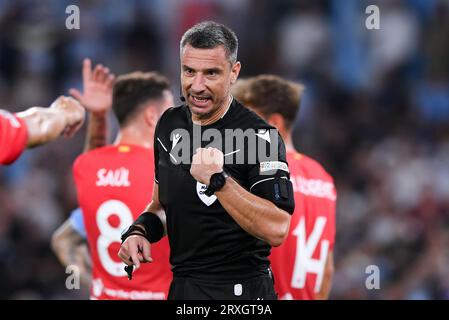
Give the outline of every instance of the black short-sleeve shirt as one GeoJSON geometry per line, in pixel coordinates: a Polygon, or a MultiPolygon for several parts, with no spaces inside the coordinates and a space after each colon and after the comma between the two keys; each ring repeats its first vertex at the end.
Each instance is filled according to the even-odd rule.
{"type": "Polygon", "coordinates": [[[261,118],[234,99],[223,117],[212,125],[200,126],[192,123],[190,109],[185,105],[168,109],[161,117],[156,127],[154,144],[155,158],[155,179],[159,186],[159,200],[165,211],[167,219],[167,229],[171,250],[170,261],[173,267],[174,275],[216,279],[243,279],[267,272],[269,264],[270,245],[244,231],[224,209],[215,195],[208,197],[204,194],[206,187],[195,180],[190,173],[190,167],[193,151],[200,147],[215,147],[221,149],[225,156],[224,170],[244,188],[254,194],[271,201],[280,208],[290,213],[294,211],[294,203],[292,187],[289,176],[284,143],[278,132],[261,118]]]}

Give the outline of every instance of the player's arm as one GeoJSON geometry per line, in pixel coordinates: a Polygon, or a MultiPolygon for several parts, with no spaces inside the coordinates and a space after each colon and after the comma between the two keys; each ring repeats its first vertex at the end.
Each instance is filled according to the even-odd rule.
{"type": "Polygon", "coordinates": [[[16,116],[22,119],[26,125],[28,133],[27,147],[29,148],[44,144],[53,140],[62,135],[69,137],[73,135],[83,124],[85,116],[85,110],[75,99],[68,97],[61,96],[53,102],[49,108],[33,107],[22,112],[17,113],[16,116]]]}
{"type": "Polygon", "coordinates": [[[70,94],[74,97],[79,100],[89,113],[89,115],[84,152],[89,151],[104,146],[108,143],[108,113],[112,106],[112,93],[115,76],[111,73],[109,69],[101,65],[96,65],[92,71],[92,65],[90,59],[84,59],[82,71],[83,81],[83,91],[82,93],[76,89],[70,89],[70,94]]]}
{"type": "MultiPolygon", "coordinates": [[[[272,246],[280,246],[285,239],[288,233],[291,218],[290,214],[270,201],[251,193],[241,186],[233,179],[230,176],[221,190],[214,192],[223,207],[244,230],[255,237],[264,240],[272,246]]],[[[223,171],[223,154],[220,150],[212,148],[199,148],[194,156],[192,160],[191,173],[196,180],[204,184],[209,185],[212,174],[223,171]]]]}
{"type": "Polygon", "coordinates": [[[89,113],[88,118],[88,123],[87,127],[86,138],[84,146],[84,152],[87,152],[91,150],[105,146],[108,142],[108,132],[107,115],[100,115],[89,113]]]}
{"type": "Polygon", "coordinates": [[[128,230],[120,249],[118,255],[121,260],[128,265],[136,265],[136,267],[140,267],[140,262],[152,262],[151,253],[151,243],[159,241],[162,237],[166,235],[166,216],[163,208],[159,201],[159,193],[158,184],[154,182],[152,200],[145,210],[133,224],[132,227],[128,230]]]}
{"type": "Polygon", "coordinates": [[[314,296],[318,300],[324,300],[328,299],[332,285],[333,278],[334,274],[334,264],[333,253],[334,252],[330,251],[327,258],[324,273],[322,285],[320,291],[314,296]]]}
{"type": "Polygon", "coordinates": [[[76,265],[80,270],[81,280],[84,285],[89,286],[91,278],[91,260],[89,255],[87,243],[83,237],[76,231],[69,218],[53,233],[51,243],[52,248],[55,254],[63,266],[76,265]]]}

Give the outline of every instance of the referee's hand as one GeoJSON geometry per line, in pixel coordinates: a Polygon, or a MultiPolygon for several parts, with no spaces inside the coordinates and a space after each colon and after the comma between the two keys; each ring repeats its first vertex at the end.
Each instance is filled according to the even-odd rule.
{"type": "Polygon", "coordinates": [[[131,235],[124,241],[118,253],[119,258],[127,265],[135,265],[136,268],[139,268],[141,262],[152,262],[153,260],[151,257],[151,245],[145,237],[137,235],[131,235]]]}
{"type": "Polygon", "coordinates": [[[223,153],[218,149],[209,147],[207,148],[197,148],[196,152],[192,158],[192,163],[191,167],[190,172],[193,178],[202,184],[209,185],[211,176],[215,173],[218,173],[223,171],[224,158],[223,153]]]}

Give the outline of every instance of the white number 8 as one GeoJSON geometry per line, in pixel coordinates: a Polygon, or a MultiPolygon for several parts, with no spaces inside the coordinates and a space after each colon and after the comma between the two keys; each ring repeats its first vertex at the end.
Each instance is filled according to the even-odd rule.
{"type": "Polygon", "coordinates": [[[124,229],[129,227],[133,222],[133,216],[126,204],[118,200],[108,200],[101,205],[98,210],[96,216],[96,220],[100,233],[100,234],[97,240],[97,249],[100,261],[107,272],[113,276],[126,276],[126,272],[124,270],[124,266],[122,262],[117,262],[112,259],[108,251],[108,247],[115,242],[120,242],[121,233],[124,229]],[[117,227],[111,226],[108,220],[111,215],[117,215],[119,218],[119,224],[117,227]]]}

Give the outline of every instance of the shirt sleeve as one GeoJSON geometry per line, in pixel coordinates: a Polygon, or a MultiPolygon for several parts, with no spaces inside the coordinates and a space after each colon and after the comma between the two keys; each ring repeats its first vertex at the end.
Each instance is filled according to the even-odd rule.
{"type": "Polygon", "coordinates": [[[159,172],[158,168],[159,160],[159,146],[160,148],[159,141],[159,137],[158,139],[159,134],[160,122],[162,118],[162,116],[161,116],[158,121],[154,132],[154,143],[153,147],[154,153],[154,180],[156,184],[159,184],[159,172]]]}
{"type": "Polygon", "coordinates": [[[72,226],[77,233],[85,239],[86,239],[86,232],[84,222],[83,213],[81,209],[77,208],[71,212],[69,220],[72,226]]]}
{"type": "Polygon", "coordinates": [[[0,110],[0,164],[9,164],[15,161],[21,154],[25,150],[27,142],[28,136],[27,128],[24,120],[12,114],[3,110],[0,110]]]}
{"type": "Polygon", "coordinates": [[[262,152],[258,147],[257,152],[256,163],[249,166],[248,174],[249,188],[250,192],[258,196],[271,201],[278,207],[292,214],[295,206],[292,184],[290,180],[290,176],[288,166],[286,159],[286,152],[284,142],[276,129],[269,129],[263,134],[257,134],[260,136],[265,137],[264,142],[258,142],[257,145],[260,146],[265,143],[266,150],[273,150],[268,153],[262,152]]]}

